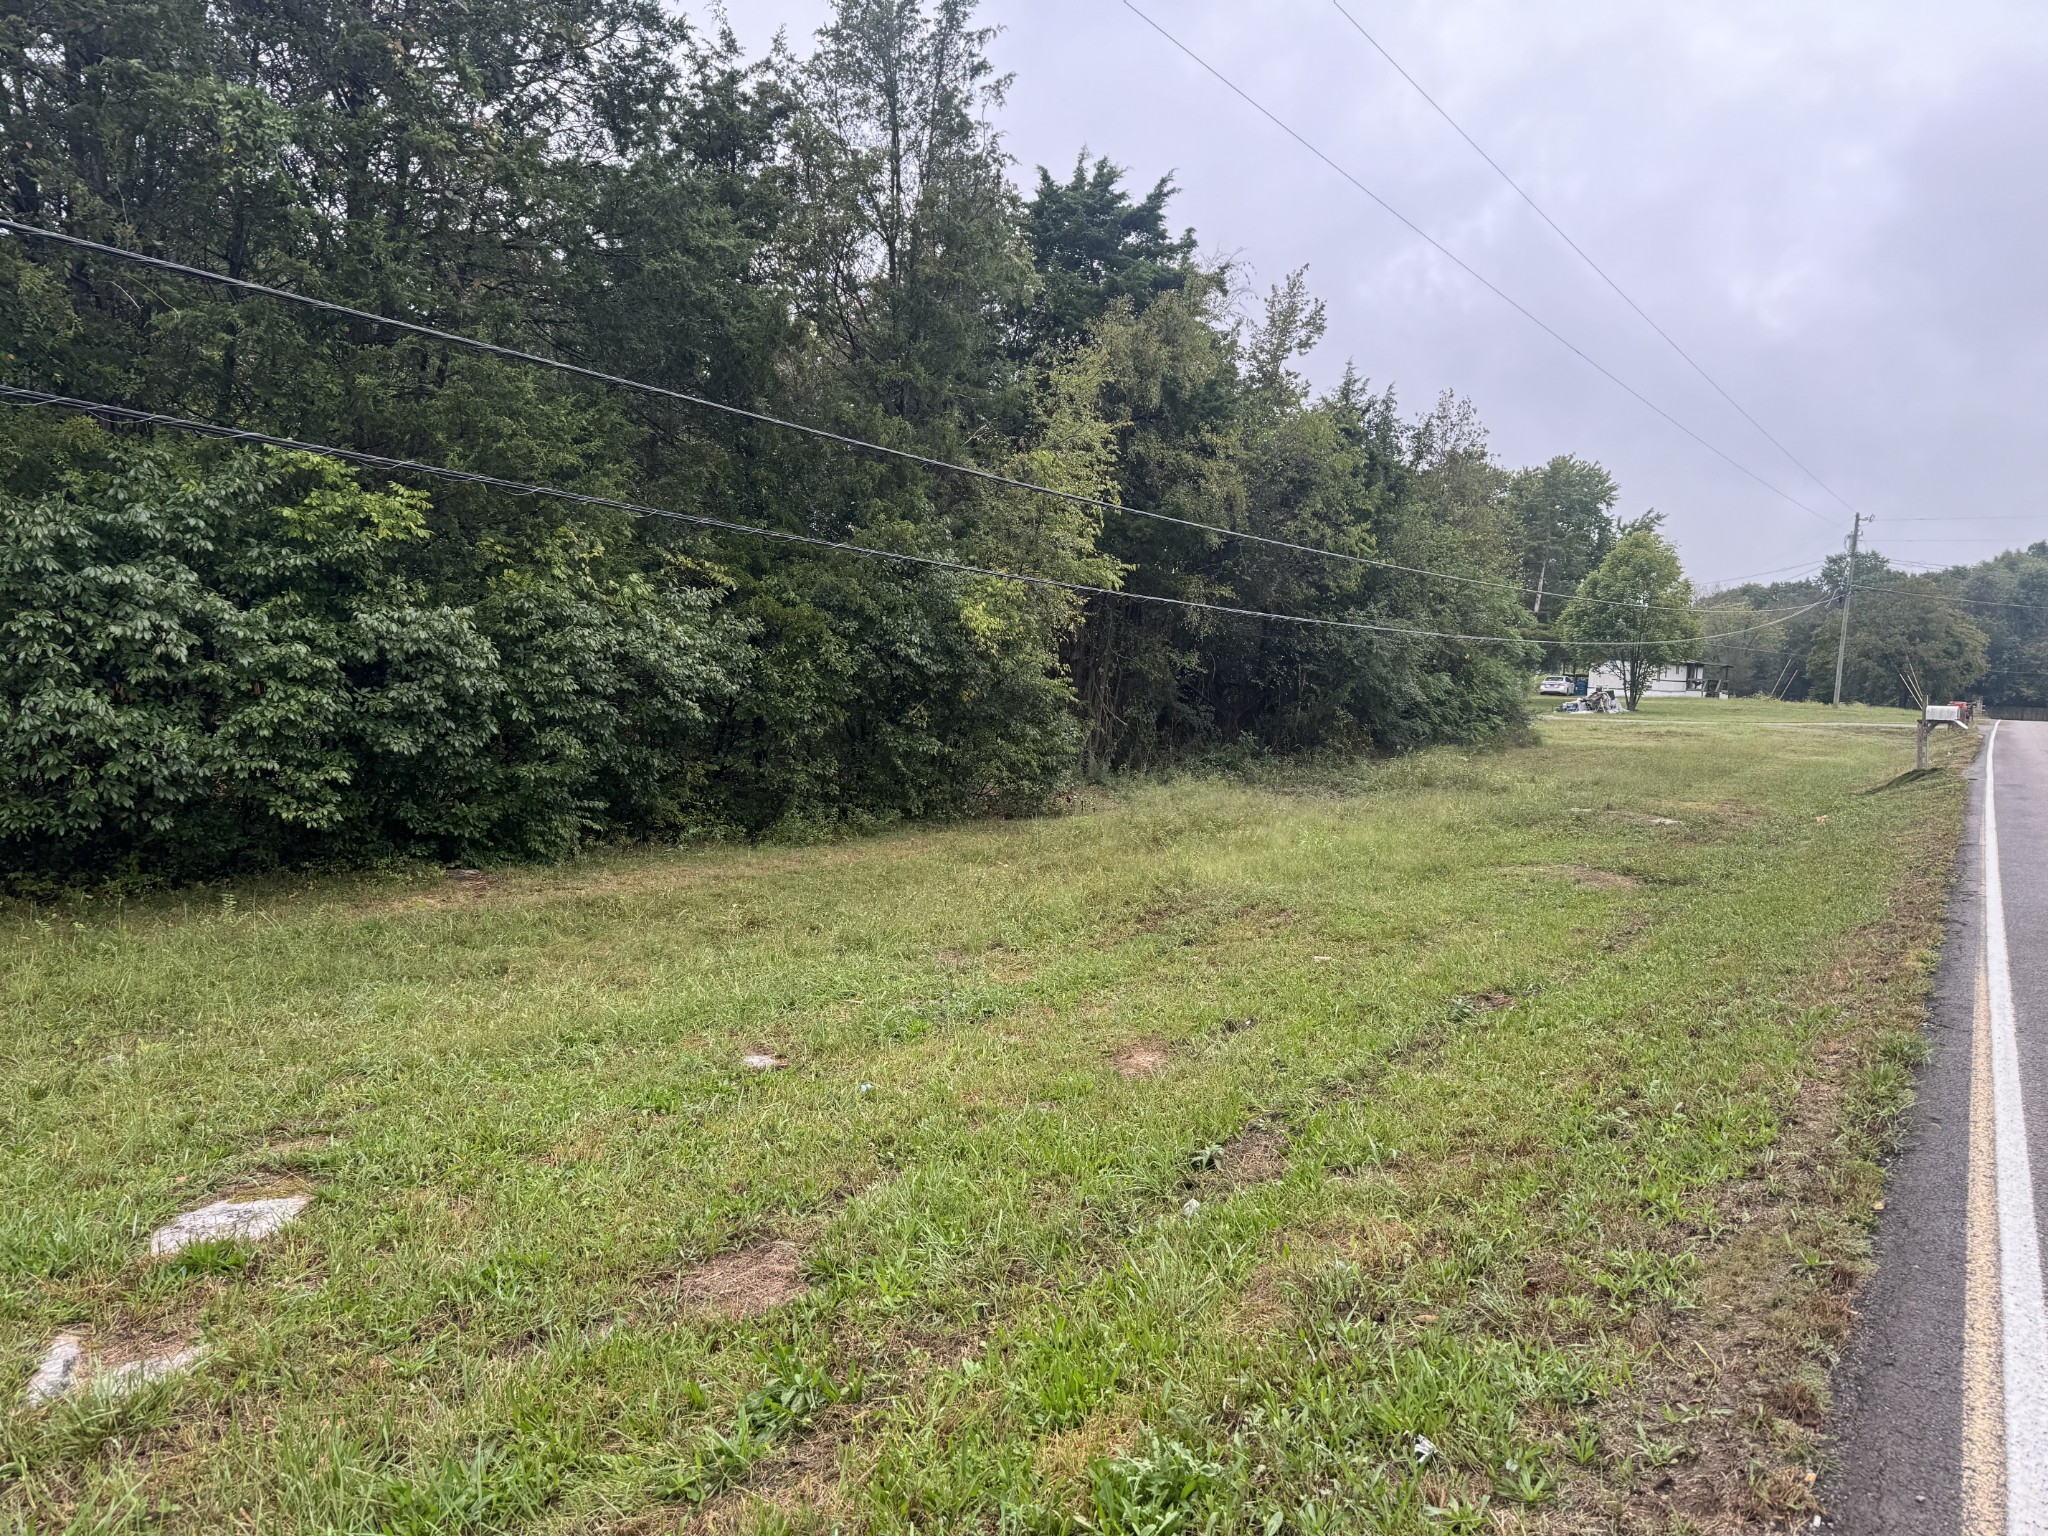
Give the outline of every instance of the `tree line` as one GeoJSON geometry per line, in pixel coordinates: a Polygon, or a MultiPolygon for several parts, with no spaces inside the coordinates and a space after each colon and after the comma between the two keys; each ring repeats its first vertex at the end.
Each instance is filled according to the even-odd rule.
{"type": "Polygon", "coordinates": [[[1865,549],[1857,557],[1844,644],[1842,599],[1851,591],[1847,553],[1831,556],[1816,576],[1793,581],[1737,586],[1714,596],[1710,627],[1730,631],[1811,603],[1824,605],[1770,630],[1709,646],[1716,659],[1727,662],[1735,691],[1793,699],[1832,700],[1839,654],[1844,701],[1910,707],[1924,700],[1982,699],[1993,705],[2048,706],[2048,541],[1977,563],[1931,571],[1903,569],[1879,550],[1865,549]]]}
{"type": "MultiPolygon", "coordinates": [[[[1181,520],[1167,523],[1017,491],[28,238],[0,240],[9,383],[799,533],[1156,597],[1469,636],[1528,636],[1547,626],[1629,531],[1606,472],[1569,454],[1522,472],[1498,465],[1471,406],[1449,395],[1418,415],[1352,371],[1320,393],[1298,371],[1326,319],[1299,271],[1266,289],[1170,223],[1171,179],[1140,187],[1099,156],[1020,188],[995,123],[1005,93],[969,0],[843,0],[805,58],[780,42],[762,58],[648,0],[104,0],[12,10],[0,26],[5,199],[15,218],[1181,520]],[[1387,563],[1359,564],[1216,535],[1193,522],[1387,563]]],[[[176,879],[303,861],[555,857],[594,838],[768,835],[1042,805],[1076,774],[1147,766],[1218,748],[1277,752],[1495,739],[1519,723],[1538,646],[1302,626],[870,560],[545,500],[11,406],[0,415],[0,853],[18,874],[176,879]]]]}

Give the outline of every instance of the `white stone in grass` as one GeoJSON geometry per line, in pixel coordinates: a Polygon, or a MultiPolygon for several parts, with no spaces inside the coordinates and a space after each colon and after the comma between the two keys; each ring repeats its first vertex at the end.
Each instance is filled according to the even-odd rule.
{"type": "Polygon", "coordinates": [[[122,1397],[150,1384],[190,1370],[204,1356],[204,1348],[196,1346],[94,1370],[89,1368],[81,1335],[71,1331],[55,1337],[24,1392],[25,1401],[31,1406],[41,1406],[85,1390],[110,1397],[122,1397]]]}
{"type": "Polygon", "coordinates": [[[151,1253],[155,1256],[171,1255],[195,1243],[214,1241],[259,1241],[271,1236],[295,1219],[310,1202],[306,1195],[244,1201],[222,1201],[182,1214],[152,1234],[151,1253]]]}
{"type": "Polygon", "coordinates": [[[205,1353],[204,1348],[195,1346],[164,1354],[126,1363],[93,1373],[87,1382],[93,1391],[116,1396],[125,1395],[149,1384],[189,1370],[198,1363],[205,1353]]]}
{"type": "Polygon", "coordinates": [[[750,1069],[760,1071],[774,1070],[785,1065],[782,1059],[774,1055],[759,1052],[746,1054],[742,1058],[742,1063],[750,1069]]]}
{"type": "Polygon", "coordinates": [[[25,1390],[25,1399],[31,1405],[38,1405],[52,1401],[64,1395],[73,1385],[84,1357],[83,1344],[79,1334],[68,1332],[60,1334],[52,1341],[25,1390]]]}

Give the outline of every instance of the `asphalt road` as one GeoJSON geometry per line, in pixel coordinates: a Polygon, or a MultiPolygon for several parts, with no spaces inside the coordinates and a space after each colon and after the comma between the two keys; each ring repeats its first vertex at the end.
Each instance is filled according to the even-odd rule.
{"type": "Polygon", "coordinates": [[[1877,1270],[1860,1298],[1858,1323],[1835,1379],[1837,1470],[1822,1481],[1823,1529],[1859,1536],[2048,1536],[2048,1307],[2044,1307],[2041,1234],[2048,1229],[2048,732],[2048,723],[1998,723],[1974,770],[1970,818],[1929,1027],[1932,1050],[1890,1183],[1876,1246],[1877,1270]]]}

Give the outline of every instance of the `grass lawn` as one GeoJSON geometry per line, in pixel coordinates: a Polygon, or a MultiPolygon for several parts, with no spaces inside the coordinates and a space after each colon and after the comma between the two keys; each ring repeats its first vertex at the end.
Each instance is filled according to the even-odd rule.
{"type": "Polygon", "coordinates": [[[1827,1379],[1876,1199],[1884,1126],[1907,1092],[1972,740],[1939,742],[1941,770],[1915,779],[1909,731],[1769,729],[1764,722],[1842,718],[1798,705],[1650,702],[1640,718],[1539,719],[1536,746],[1100,790],[1046,819],[915,828],[823,847],[640,851],[457,883],[434,874],[275,882],[151,901],[12,911],[0,971],[0,1389],[11,1403],[62,1329],[103,1362],[200,1345],[200,1364],[122,1397],[90,1391],[0,1418],[0,1529],[191,1532],[1102,1531],[1716,1530],[1805,1509],[1827,1379]],[[313,1204],[277,1237],[149,1257],[151,1229],[213,1199],[295,1193],[313,1204]]]}

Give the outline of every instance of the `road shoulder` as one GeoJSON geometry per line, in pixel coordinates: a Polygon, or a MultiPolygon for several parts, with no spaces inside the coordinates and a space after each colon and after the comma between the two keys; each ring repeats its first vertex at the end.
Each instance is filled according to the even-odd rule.
{"type": "Polygon", "coordinates": [[[1929,1004],[1926,1060],[1887,1181],[1886,1200],[1874,1246],[1875,1271],[1857,1294],[1854,1330],[1833,1378],[1832,1466],[1821,1482],[1822,1529],[1858,1536],[1954,1533],[1964,1529],[1961,1480],[1971,1076],[1977,987],[1982,955],[1981,760],[1964,770],[1972,793],[1949,904],[1946,935],[1929,1004]]]}

